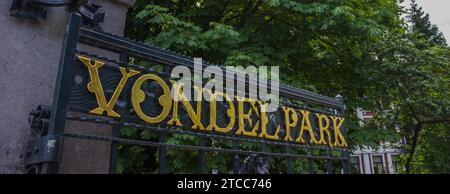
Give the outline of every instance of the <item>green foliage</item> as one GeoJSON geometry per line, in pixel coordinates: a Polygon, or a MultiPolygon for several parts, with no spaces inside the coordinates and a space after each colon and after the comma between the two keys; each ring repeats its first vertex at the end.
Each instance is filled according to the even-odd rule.
{"type": "MultiPolygon", "coordinates": [[[[157,172],[156,169],[149,169],[144,166],[149,166],[148,163],[152,161],[151,150],[149,148],[137,146],[125,145],[123,144],[118,146],[119,154],[117,168],[117,173],[124,174],[131,173],[139,174],[142,173],[152,173],[157,172]]],[[[146,130],[141,130],[133,128],[124,127],[120,129],[121,137],[123,138],[141,140],[151,140],[153,141],[157,140],[157,135],[146,130]]]]}
{"type": "MultiPolygon", "coordinates": [[[[401,137],[406,137],[408,141],[404,148],[407,152],[411,150],[415,129],[419,126],[418,154],[414,155],[413,166],[424,169],[424,173],[435,172],[439,169],[448,169],[449,150],[437,146],[441,144],[448,145],[449,113],[449,70],[450,52],[440,37],[438,30],[429,23],[428,19],[417,6],[411,13],[412,31],[407,31],[406,22],[399,17],[403,11],[394,0],[378,0],[374,1],[360,0],[320,0],[316,1],[272,0],[239,1],[219,0],[212,1],[192,0],[177,1],[137,0],[135,6],[129,10],[126,34],[132,38],[195,57],[201,57],[208,61],[219,64],[235,66],[262,65],[280,65],[281,81],[285,83],[331,96],[342,95],[348,108],[346,118],[351,146],[364,145],[375,147],[382,141],[397,142],[401,137]],[[375,112],[376,119],[361,127],[354,113],[357,108],[375,112]],[[400,133],[394,131],[398,126],[400,133]]],[[[168,150],[168,156],[172,164],[168,166],[169,172],[175,173],[184,172],[189,173],[196,172],[197,153],[168,150]]],[[[231,155],[207,153],[208,163],[207,170],[217,169],[222,173],[227,173],[231,164],[231,155]]],[[[196,144],[198,139],[175,135],[169,138],[170,143],[196,144]]],[[[124,172],[139,171],[140,163],[130,164],[123,160],[119,163],[124,172]]],[[[307,164],[302,160],[296,160],[293,165],[297,172],[303,173],[307,164]]],[[[122,133],[133,138],[157,138],[143,136],[140,131],[122,133]]],[[[207,144],[225,148],[230,146],[230,142],[209,142],[207,144]]],[[[146,151],[136,149],[132,151],[138,157],[146,151]]],[[[273,166],[272,169],[282,169],[286,165],[280,161],[279,166],[273,166]]],[[[255,145],[249,144],[247,149],[256,149],[255,145]]],[[[407,161],[408,156],[404,154],[402,161],[407,161]]],[[[321,164],[315,164],[315,168],[319,169],[321,164]]],[[[128,161],[132,156],[126,155],[128,161]]]]}
{"type": "Polygon", "coordinates": [[[425,14],[422,10],[422,8],[417,4],[415,0],[411,0],[411,8],[407,11],[409,11],[408,16],[409,21],[411,24],[411,30],[416,39],[424,39],[429,43],[436,45],[446,46],[448,44],[447,43],[444,36],[442,32],[440,32],[437,26],[432,24],[429,20],[429,14],[425,14]]]}

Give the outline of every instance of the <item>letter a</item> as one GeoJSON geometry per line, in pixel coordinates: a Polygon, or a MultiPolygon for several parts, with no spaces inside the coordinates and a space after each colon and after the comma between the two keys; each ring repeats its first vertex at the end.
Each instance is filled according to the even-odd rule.
{"type": "Polygon", "coordinates": [[[297,137],[296,142],[301,143],[305,143],[305,141],[303,137],[303,132],[305,131],[309,132],[310,139],[310,143],[313,144],[318,144],[318,142],[315,137],[314,134],[313,129],[310,122],[309,116],[310,112],[308,111],[300,110],[301,113],[303,118],[302,117],[302,122],[298,138],[297,137]]]}

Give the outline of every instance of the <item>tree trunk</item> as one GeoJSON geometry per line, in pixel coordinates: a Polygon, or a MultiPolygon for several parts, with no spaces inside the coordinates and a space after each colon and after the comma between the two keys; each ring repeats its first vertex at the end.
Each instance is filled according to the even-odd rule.
{"type": "Polygon", "coordinates": [[[412,161],[417,147],[419,136],[419,134],[421,129],[421,125],[420,123],[416,125],[415,125],[413,137],[412,138],[411,147],[409,151],[409,153],[405,166],[406,174],[410,174],[411,168],[412,167],[411,162],[412,161]]]}

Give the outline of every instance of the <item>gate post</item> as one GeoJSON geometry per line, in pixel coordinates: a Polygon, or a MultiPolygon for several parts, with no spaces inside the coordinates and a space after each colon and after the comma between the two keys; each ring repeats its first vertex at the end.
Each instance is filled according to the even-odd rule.
{"type": "MultiPolygon", "coordinates": [[[[65,36],[63,43],[58,71],[53,100],[50,116],[49,130],[47,134],[62,137],[64,133],[67,107],[69,103],[71,90],[74,84],[75,71],[74,64],[75,53],[77,45],[81,17],[75,13],[70,15],[66,29],[65,36]]],[[[60,158],[55,161],[48,162],[44,164],[41,173],[58,173],[60,158]]],[[[64,147],[64,141],[60,142],[62,147],[64,147]]]]}
{"type": "MultiPolygon", "coordinates": [[[[24,163],[33,163],[37,161],[51,161],[61,157],[57,154],[46,155],[41,158],[26,158],[27,154],[32,156],[31,150],[39,150],[43,142],[55,142],[51,145],[59,146],[56,142],[61,142],[60,136],[46,136],[35,140],[34,147],[27,147],[27,144],[32,137],[28,120],[29,113],[40,104],[51,105],[55,88],[58,66],[68,13],[65,7],[48,7],[45,16],[37,14],[35,20],[25,17],[18,9],[19,1],[9,0],[2,0],[0,4],[0,48],[0,65],[2,69],[2,76],[0,76],[0,95],[2,99],[0,106],[1,110],[0,115],[0,143],[0,174],[7,173],[26,173],[24,163]]],[[[127,8],[133,4],[135,0],[89,0],[89,3],[101,5],[106,14],[104,22],[99,27],[111,32],[122,34],[124,28],[127,8]]],[[[52,172],[65,173],[107,173],[108,171],[99,171],[75,170],[76,165],[66,160],[68,155],[64,155],[58,171],[48,169],[52,172]]],[[[68,141],[65,141],[64,148],[72,148],[73,154],[78,154],[83,150],[89,154],[89,147],[75,146],[81,142],[71,141],[75,144],[67,145],[68,141]]],[[[105,131],[111,136],[111,128],[97,127],[99,131],[105,131]]],[[[66,130],[73,128],[77,124],[67,122],[66,130]]],[[[45,128],[51,123],[46,118],[40,121],[45,121],[45,128]]],[[[100,159],[108,166],[109,159],[100,159]]],[[[52,129],[61,129],[55,125],[52,129]]],[[[95,50],[88,47],[88,51],[95,50]]],[[[93,158],[95,153],[90,153],[93,158]]],[[[111,54],[104,54],[111,57],[111,54]]],[[[117,58],[114,54],[112,58],[117,58]]]]}
{"type": "MultiPolygon", "coordinates": [[[[63,151],[58,173],[85,173],[106,174],[111,172],[115,172],[115,170],[109,167],[117,167],[113,163],[115,162],[111,156],[112,154],[117,155],[111,152],[117,149],[113,149],[113,143],[107,142],[92,141],[81,139],[65,137],[63,151]]],[[[133,4],[133,1],[129,0],[111,0],[107,1],[97,0],[95,1],[91,0],[88,2],[101,5],[105,15],[104,22],[100,24],[100,28],[103,30],[116,33],[122,35],[124,31],[127,8],[133,4]]],[[[103,124],[91,123],[79,121],[67,120],[65,127],[65,132],[70,133],[89,134],[107,136],[114,136],[118,129],[114,129],[114,126],[103,124]]],[[[80,44],[81,49],[109,57],[110,58],[120,60],[120,55],[115,53],[105,52],[101,52],[94,48],[80,44]]]]}

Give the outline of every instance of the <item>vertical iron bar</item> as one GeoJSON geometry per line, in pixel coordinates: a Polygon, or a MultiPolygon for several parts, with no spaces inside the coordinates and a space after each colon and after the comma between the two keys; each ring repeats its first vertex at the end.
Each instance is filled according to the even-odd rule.
{"type": "Polygon", "coordinates": [[[268,152],[268,148],[266,144],[262,143],[261,146],[261,151],[264,152],[268,152]]]}
{"type": "MultiPolygon", "coordinates": [[[[309,174],[313,174],[314,173],[313,158],[311,144],[309,143],[310,141],[310,137],[308,137],[306,141],[308,142],[306,146],[307,146],[308,166],[308,172],[309,174]]],[[[313,107],[307,102],[305,102],[304,105],[306,107],[313,107]]]]}
{"type": "MultiPolygon", "coordinates": [[[[109,173],[111,174],[115,174],[117,173],[118,155],[118,143],[116,142],[112,142],[111,145],[110,158],[110,162],[109,173]]],[[[118,126],[113,126],[112,129],[112,137],[116,138],[120,138],[120,127],[118,126]]],[[[121,53],[119,57],[119,61],[127,63],[128,61],[128,55],[121,53]]]]}
{"type": "MultiPolygon", "coordinates": [[[[292,157],[288,157],[287,160],[287,173],[289,174],[293,174],[293,164],[292,157]]],[[[291,152],[291,148],[288,146],[284,147],[286,148],[286,154],[290,154],[291,152]]]]}
{"type": "MultiPolygon", "coordinates": [[[[166,148],[163,144],[162,146],[159,146],[159,173],[161,174],[165,174],[166,172],[166,148]]],[[[166,133],[162,132],[159,135],[159,142],[165,144],[166,142],[166,133]]]]}
{"type": "MultiPolygon", "coordinates": [[[[333,166],[332,161],[333,160],[329,159],[327,161],[327,170],[328,174],[333,174],[333,166]]],[[[325,150],[327,151],[327,156],[331,157],[332,155],[330,151],[330,149],[325,150]]]]}
{"type": "MultiPolygon", "coordinates": [[[[65,31],[65,36],[63,42],[59,65],[54,94],[53,99],[52,109],[50,118],[49,129],[48,135],[63,135],[65,126],[66,114],[67,107],[69,103],[72,88],[75,84],[74,79],[76,68],[74,64],[75,57],[75,53],[79,36],[79,30],[81,18],[77,13],[74,13],[69,16],[65,31]]],[[[58,173],[59,167],[59,162],[52,162],[43,164],[41,173],[51,174],[58,173]]],[[[61,145],[64,145],[63,141],[61,145]]]]}
{"type": "MultiPolygon", "coordinates": [[[[341,152],[341,156],[345,157],[347,159],[342,160],[343,164],[343,168],[344,174],[348,174],[352,173],[350,171],[350,152],[347,146],[347,149],[341,152]]],[[[341,111],[342,117],[346,118],[345,117],[345,113],[346,107],[344,103],[343,97],[340,97],[341,105],[341,109],[338,111],[341,111]]],[[[343,133],[344,139],[348,140],[347,131],[349,131],[347,122],[344,122],[344,129],[343,133]]],[[[350,146],[350,142],[347,142],[348,146],[350,146]]]]}
{"type": "Polygon", "coordinates": [[[351,169],[350,164],[350,152],[348,149],[344,151],[345,157],[346,159],[344,161],[344,169],[343,169],[345,174],[349,174],[351,173],[350,170],[351,169]]]}
{"type": "Polygon", "coordinates": [[[308,155],[307,153],[308,157],[308,172],[309,174],[313,174],[314,173],[313,166],[313,162],[311,150],[310,146],[309,144],[307,148],[308,150],[308,155]]]}
{"type": "MultiPolygon", "coordinates": [[[[204,150],[200,148],[199,151],[199,168],[200,174],[205,174],[206,172],[205,156],[205,152],[204,150]]],[[[205,141],[205,137],[203,136],[199,136],[199,146],[201,147],[205,147],[206,145],[205,141]]]]}
{"type": "MultiPolygon", "coordinates": [[[[167,135],[165,132],[161,132],[159,135],[159,142],[165,145],[159,146],[159,170],[160,174],[165,174],[166,172],[166,156],[167,152],[165,144],[167,141],[167,135]]],[[[163,68],[163,72],[168,73],[170,73],[171,68],[167,65],[164,65],[163,68]]]]}
{"type": "MultiPolygon", "coordinates": [[[[118,155],[118,143],[116,142],[111,142],[110,160],[109,173],[111,174],[115,174],[117,173],[118,155]]],[[[120,127],[118,126],[113,126],[112,129],[112,137],[116,138],[120,138],[120,127]]]]}
{"type": "MultiPolygon", "coordinates": [[[[239,172],[239,155],[235,152],[233,152],[233,157],[232,155],[233,163],[233,174],[238,174],[239,172]]],[[[232,149],[235,150],[239,150],[239,142],[236,140],[232,140],[232,149]]]]}

